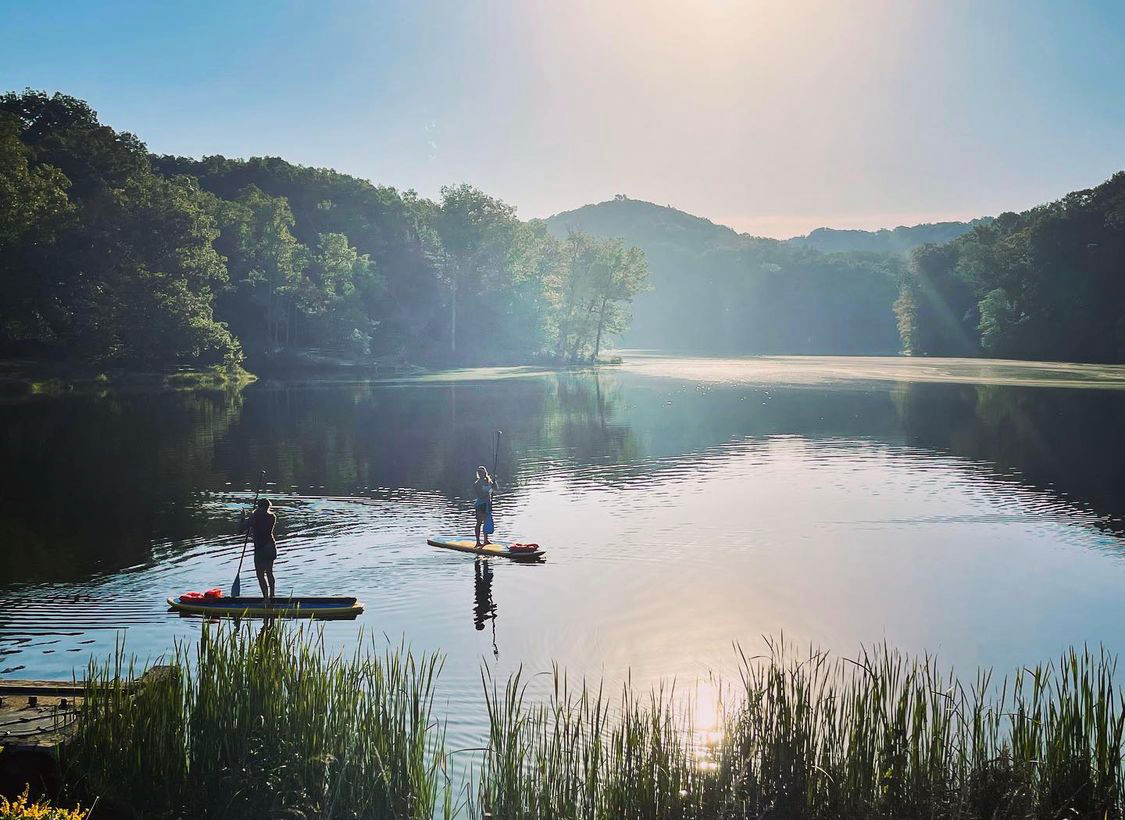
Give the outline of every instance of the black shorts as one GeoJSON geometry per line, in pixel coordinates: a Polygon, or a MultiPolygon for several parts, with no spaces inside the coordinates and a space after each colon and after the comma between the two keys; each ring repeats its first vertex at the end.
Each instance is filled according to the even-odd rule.
{"type": "Polygon", "coordinates": [[[277,556],[276,544],[266,543],[261,545],[255,544],[254,549],[254,563],[256,568],[261,568],[265,569],[271,567],[277,556]]]}

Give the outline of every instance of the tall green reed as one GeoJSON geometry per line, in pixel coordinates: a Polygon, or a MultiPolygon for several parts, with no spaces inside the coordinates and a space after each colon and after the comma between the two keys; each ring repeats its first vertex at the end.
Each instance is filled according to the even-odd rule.
{"type": "Polygon", "coordinates": [[[1120,818],[1125,810],[1121,763],[1125,704],[1115,688],[1116,660],[1104,653],[1070,651],[1057,662],[1026,670],[997,683],[984,671],[967,687],[930,657],[913,658],[880,646],[848,660],[814,650],[797,656],[780,640],[763,656],[741,658],[741,683],[732,707],[722,714],[722,739],[707,760],[701,760],[690,706],[684,707],[672,690],[658,689],[642,697],[627,684],[618,698],[584,685],[572,692],[565,675],[556,670],[548,703],[529,703],[519,674],[502,687],[485,678],[490,734],[473,813],[517,820],[556,818],[923,818],[1120,818]]]}
{"type": "Polygon", "coordinates": [[[799,660],[785,660],[786,649],[778,643],[766,659],[742,659],[744,705],[729,726],[723,789],[728,806],[750,814],[817,818],[860,817],[1120,817],[1125,804],[1121,785],[1122,735],[1125,705],[1114,689],[1115,660],[1104,653],[1070,651],[1056,663],[1025,670],[995,685],[986,671],[967,689],[950,673],[941,673],[932,657],[911,658],[882,646],[855,659],[836,659],[814,652],[799,660]]]}
{"type": "Polygon", "coordinates": [[[690,708],[677,699],[674,689],[659,688],[641,695],[627,682],[616,699],[599,689],[591,690],[584,681],[574,690],[565,672],[554,668],[552,693],[546,703],[526,703],[522,672],[511,677],[502,688],[486,676],[483,680],[491,734],[480,774],[480,784],[474,803],[474,815],[515,820],[538,818],[578,819],[711,817],[714,806],[714,771],[701,763],[691,738],[690,708]]]}
{"type": "Polygon", "coordinates": [[[453,810],[445,769],[444,735],[433,716],[434,686],[442,663],[436,655],[415,656],[402,646],[381,651],[374,643],[361,643],[350,658],[326,651],[321,631],[272,624],[258,630],[229,626],[205,627],[194,649],[178,644],[170,673],[134,690],[128,684],[135,672],[120,649],[108,663],[90,665],[85,688],[85,703],[76,736],[67,749],[68,765],[83,774],[95,792],[144,809],[145,816],[268,818],[288,816],[430,820],[438,813],[451,817],[453,810]]]}
{"type": "Polygon", "coordinates": [[[121,652],[88,672],[85,706],[66,759],[94,791],[140,808],[153,817],[220,817],[429,818],[456,814],[511,820],[726,820],[734,818],[1036,818],[1122,818],[1125,814],[1122,762],[1125,702],[1116,687],[1116,660],[1103,651],[1071,650],[1055,661],[997,680],[986,670],[965,683],[928,656],[912,657],[879,645],[848,659],[813,650],[798,653],[778,640],[761,656],[740,656],[740,679],[724,689],[717,740],[704,743],[692,703],[672,686],[643,691],[628,682],[612,692],[575,681],[555,667],[547,698],[530,699],[522,671],[503,681],[482,677],[489,730],[470,801],[453,805],[462,785],[449,778],[443,732],[432,716],[440,659],[362,642],[350,657],[329,653],[317,630],[273,626],[260,630],[206,627],[195,648],[177,645],[173,669],[137,689],[127,685],[136,672],[121,652]]]}

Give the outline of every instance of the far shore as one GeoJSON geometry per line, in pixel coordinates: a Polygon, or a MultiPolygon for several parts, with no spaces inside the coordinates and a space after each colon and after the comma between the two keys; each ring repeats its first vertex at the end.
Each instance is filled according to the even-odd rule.
{"type": "Polygon", "coordinates": [[[431,380],[449,381],[510,378],[559,371],[585,370],[607,366],[621,366],[623,370],[657,377],[707,382],[811,386],[888,382],[930,382],[1064,388],[1125,389],[1125,365],[1007,359],[922,357],[899,355],[712,354],[645,350],[614,351],[595,360],[572,362],[551,357],[539,357],[521,361],[462,362],[451,360],[416,364],[400,356],[392,359],[351,358],[312,351],[247,362],[245,366],[204,368],[181,366],[158,369],[99,368],[74,364],[30,359],[0,359],[0,397],[20,397],[120,389],[213,390],[238,389],[259,380],[306,381],[323,379],[373,381],[431,380]]]}
{"type": "Polygon", "coordinates": [[[620,356],[603,356],[593,361],[571,362],[549,358],[520,361],[492,361],[475,363],[447,362],[416,364],[402,358],[391,360],[349,358],[312,352],[267,361],[252,361],[237,367],[201,367],[179,366],[154,369],[138,368],[108,368],[70,363],[22,358],[0,358],[0,397],[46,396],[111,389],[164,389],[175,390],[240,388],[261,379],[329,379],[394,380],[420,378],[469,378],[483,370],[498,370],[503,375],[596,367],[621,364],[620,356]]]}

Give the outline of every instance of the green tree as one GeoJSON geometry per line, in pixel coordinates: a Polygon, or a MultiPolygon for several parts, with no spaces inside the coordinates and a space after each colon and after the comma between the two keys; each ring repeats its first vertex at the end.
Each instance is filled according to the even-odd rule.
{"type": "Polygon", "coordinates": [[[592,356],[596,358],[605,339],[624,330],[629,318],[627,307],[644,282],[648,273],[643,252],[636,248],[628,248],[619,240],[600,240],[578,231],[571,231],[563,247],[563,278],[558,308],[560,316],[556,355],[573,361],[592,356]]]}
{"type": "Polygon", "coordinates": [[[31,179],[34,194],[23,201],[16,213],[29,214],[34,223],[20,227],[20,217],[4,220],[20,233],[1,253],[7,309],[2,332],[7,342],[32,342],[57,355],[98,363],[148,366],[187,362],[205,364],[238,362],[239,344],[212,314],[213,292],[226,283],[226,271],[212,244],[217,233],[198,186],[188,178],[166,179],[151,172],[143,143],[100,124],[86,103],[64,96],[29,92],[0,96],[0,118],[5,122],[5,155],[17,181],[31,179]],[[23,148],[13,145],[13,132],[23,148]]]}
{"type": "Polygon", "coordinates": [[[1016,354],[1025,346],[1022,337],[1028,319],[1016,306],[1003,289],[997,288],[986,294],[979,304],[979,329],[982,349],[990,355],[1004,357],[1016,354]]]}
{"type": "Polygon", "coordinates": [[[626,328],[629,315],[626,307],[641,287],[647,275],[647,269],[643,252],[636,248],[628,248],[619,240],[609,240],[599,247],[600,259],[595,269],[594,293],[598,303],[595,337],[592,354],[595,360],[600,352],[603,340],[608,336],[618,334],[626,328]]]}
{"type": "Polygon", "coordinates": [[[315,250],[309,254],[305,274],[299,289],[297,303],[302,321],[309,326],[309,337],[355,355],[366,355],[370,352],[372,337],[377,323],[372,317],[376,311],[381,282],[369,257],[358,252],[343,234],[329,233],[319,235],[315,250]]]}
{"type": "Polygon", "coordinates": [[[521,223],[511,206],[467,185],[445,188],[438,202],[326,170],[297,166],[275,157],[250,159],[151,157],[137,137],[102,124],[87,104],[71,97],[30,92],[0,95],[0,266],[5,297],[0,307],[0,342],[8,352],[31,345],[37,353],[103,364],[158,366],[240,361],[243,345],[252,356],[283,363],[302,348],[328,348],[355,356],[392,353],[436,361],[513,361],[534,357],[554,348],[574,359],[594,353],[628,321],[627,306],[643,277],[643,257],[619,243],[587,242],[580,260],[541,223],[521,223]]]}
{"type": "Polygon", "coordinates": [[[329,170],[298,166],[272,156],[233,161],[217,155],[199,160],[166,156],[153,159],[156,167],[166,174],[187,173],[199,179],[202,187],[223,201],[235,201],[250,184],[269,196],[285,199],[294,218],[291,233],[304,247],[315,248],[320,234],[343,234],[361,255],[367,255],[380,274],[382,298],[372,307],[373,335],[371,343],[373,352],[390,353],[410,349],[413,356],[426,357],[438,343],[448,348],[448,289],[440,280],[441,245],[433,225],[438,206],[411,191],[401,192],[329,170]]]}
{"type": "Polygon", "coordinates": [[[565,241],[563,251],[563,279],[558,309],[559,327],[555,350],[556,358],[575,359],[591,334],[591,319],[598,301],[596,282],[596,269],[600,262],[598,242],[581,231],[571,230],[565,241]]]}
{"type": "Polygon", "coordinates": [[[488,346],[488,330],[499,313],[495,299],[498,292],[513,282],[516,244],[519,228],[514,208],[468,185],[441,188],[442,200],[435,214],[435,230],[441,244],[440,271],[448,289],[450,352],[457,355],[461,339],[472,339],[470,354],[488,346]],[[470,319],[470,332],[458,328],[458,312],[470,319]]]}
{"type": "Polygon", "coordinates": [[[12,114],[2,113],[0,117],[0,246],[16,241],[34,226],[57,221],[58,217],[70,211],[66,191],[70,183],[62,172],[54,166],[43,164],[33,166],[30,161],[32,152],[20,139],[20,121],[12,114]]]}
{"type": "Polygon", "coordinates": [[[902,282],[899,298],[895,305],[905,352],[915,355],[973,355],[979,351],[976,331],[979,320],[976,298],[971,287],[956,270],[961,251],[955,242],[947,245],[925,245],[913,251],[908,271],[902,282]]]}
{"type": "Polygon", "coordinates": [[[66,191],[70,181],[54,166],[32,164],[30,150],[19,138],[21,124],[17,117],[7,113],[0,113],[0,286],[4,294],[0,301],[0,344],[6,344],[10,350],[17,350],[21,344],[37,344],[46,332],[40,319],[41,308],[47,300],[44,275],[37,275],[33,262],[38,250],[53,242],[57,231],[72,216],[73,210],[66,191]]]}
{"type": "Polygon", "coordinates": [[[520,226],[516,236],[512,282],[497,295],[501,301],[501,313],[492,330],[492,338],[500,354],[510,361],[546,353],[553,348],[559,329],[559,310],[565,270],[562,245],[548,233],[542,220],[520,226]]]}
{"type": "Polygon", "coordinates": [[[216,205],[221,232],[217,246],[227,260],[231,288],[219,300],[219,312],[249,348],[258,353],[275,351],[288,340],[296,296],[308,251],[293,236],[294,217],[285,199],[267,195],[255,186],[249,185],[233,200],[220,202],[216,205]]]}
{"type": "Polygon", "coordinates": [[[984,352],[994,356],[1110,362],[1125,361],[1125,280],[1120,273],[1125,262],[1125,173],[1119,173],[1098,187],[1078,192],[1020,214],[1006,213],[944,246],[926,246],[915,251],[911,273],[898,303],[904,346],[909,352],[945,355],[984,352]]]}
{"type": "Polygon", "coordinates": [[[99,122],[96,113],[84,101],[59,93],[49,95],[43,92],[29,90],[22,93],[12,92],[0,95],[0,112],[15,117],[20,123],[20,139],[29,149],[34,166],[48,165],[60,170],[71,183],[69,193],[74,199],[86,201],[120,188],[133,176],[151,170],[146,148],[138,138],[128,132],[119,132],[99,122]]]}
{"type": "Polygon", "coordinates": [[[241,357],[239,346],[226,327],[213,319],[212,304],[214,289],[226,285],[227,271],[212,244],[218,233],[193,181],[183,178],[169,180],[148,173],[129,179],[122,188],[114,192],[112,208],[101,207],[96,214],[88,214],[82,224],[68,236],[65,261],[80,269],[60,296],[69,306],[65,337],[70,347],[95,360],[129,364],[158,365],[181,361],[204,364],[237,363],[241,357]]]}

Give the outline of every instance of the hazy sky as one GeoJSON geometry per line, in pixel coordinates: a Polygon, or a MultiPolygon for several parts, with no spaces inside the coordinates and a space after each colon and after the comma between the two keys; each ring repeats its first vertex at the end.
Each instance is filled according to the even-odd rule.
{"type": "Polygon", "coordinates": [[[122,2],[3,0],[0,4],[0,88],[60,90],[88,100],[109,125],[136,133],[157,153],[282,156],[434,196],[443,184],[469,182],[516,205],[522,218],[543,216],[622,193],[683,209],[751,233],[787,237],[821,225],[873,228],[1018,210],[1097,183],[1125,166],[1125,0],[514,0],[314,2],[122,2]]]}

